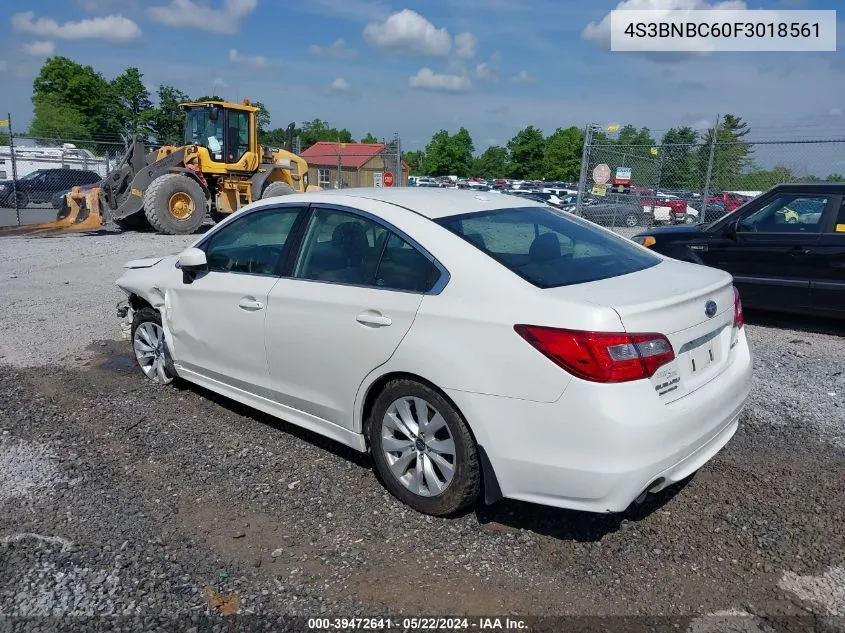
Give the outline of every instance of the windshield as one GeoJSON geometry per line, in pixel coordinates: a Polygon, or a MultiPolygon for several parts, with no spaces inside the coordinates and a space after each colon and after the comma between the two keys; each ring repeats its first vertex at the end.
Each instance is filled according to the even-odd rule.
{"type": "Polygon", "coordinates": [[[42,170],[37,170],[35,171],[30,173],[24,176],[20,177],[20,180],[32,180],[36,179],[40,176],[44,175],[46,173],[42,170]]]}
{"type": "Polygon", "coordinates": [[[439,224],[461,237],[521,277],[540,288],[551,288],[600,280],[636,272],[658,264],[662,260],[623,238],[612,235],[594,227],[588,222],[542,207],[525,207],[447,217],[437,220],[439,224]]]}
{"type": "Polygon", "coordinates": [[[224,111],[220,108],[216,108],[217,120],[213,121],[211,115],[212,107],[198,107],[188,110],[186,114],[185,143],[198,145],[208,148],[214,160],[222,160],[223,154],[223,139],[224,111]]]}

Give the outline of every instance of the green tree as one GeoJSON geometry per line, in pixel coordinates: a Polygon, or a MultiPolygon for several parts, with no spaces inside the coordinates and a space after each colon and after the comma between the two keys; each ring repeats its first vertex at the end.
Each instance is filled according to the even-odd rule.
{"type": "Polygon", "coordinates": [[[583,148],[584,136],[583,131],[576,127],[559,128],[546,139],[543,158],[543,176],[545,180],[560,181],[573,181],[579,178],[583,148]]]}
{"type": "Polygon", "coordinates": [[[256,113],[258,138],[261,139],[265,133],[269,130],[269,126],[271,122],[271,116],[267,107],[261,101],[255,101],[250,104],[258,109],[258,112],[256,113]]]}
{"type": "Polygon", "coordinates": [[[695,145],[698,139],[698,133],[690,127],[670,128],[664,135],[661,142],[661,170],[659,186],[663,188],[670,188],[683,189],[690,188],[697,189],[701,187],[703,180],[699,172],[696,156],[696,149],[695,145]]]}
{"type": "Polygon", "coordinates": [[[302,150],[304,150],[316,143],[322,141],[349,143],[353,142],[353,138],[349,130],[331,127],[328,123],[320,119],[303,122],[301,129],[297,131],[301,139],[302,150]]]}
{"type": "Polygon", "coordinates": [[[143,82],[143,74],[135,67],[129,67],[110,83],[116,100],[117,117],[121,124],[124,138],[127,141],[137,134],[148,136],[154,115],[154,111],[149,93],[143,82]]]}
{"type": "Polygon", "coordinates": [[[59,95],[47,93],[41,96],[35,103],[34,117],[29,132],[31,136],[48,139],[52,142],[65,141],[82,141],[91,139],[91,134],[89,123],[81,112],[63,103],[59,95]]]}
{"type": "Polygon", "coordinates": [[[380,142],[373,134],[368,132],[366,136],[359,141],[364,144],[375,144],[380,142]]]}
{"type": "Polygon", "coordinates": [[[422,175],[424,159],[425,159],[425,152],[421,151],[414,151],[404,152],[402,158],[409,166],[411,175],[422,175]]]}
{"type": "Polygon", "coordinates": [[[158,143],[166,145],[181,145],[183,137],[184,115],[183,111],[179,108],[179,104],[189,101],[189,97],[182,91],[172,86],[162,84],[158,89],[158,105],[154,110],[151,117],[150,130],[158,143]]]}
{"type": "Polygon", "coordinates": [[[506,144],[510,155],[510,172],[513,177],[519,179],[541,179],[543,172],[543,163],[545,147],[545,139],[541,131],[533,126],[528,126],[520,131],[506,144]]]}
{"type": "Polygon", "coordinates": [[[423,163],[423,170],[426,175],[437,176],[447,175],[466,176],[470,175],[473,159],[474,144],[467,129],[462,127],[455,135],[451,135],[445,130],[441,130],[434,135],[425,150],[425,157],[423,163]]]}
{"type": "Polygon", "coordinates": [[[72,111],[80,115],[73,117],[73,128],[82,127],[86,132],[85,138],[93,138],[99,141],[119,141],[121,137],[121,125],[119,121],[114,92],[110,83],[90,66],[83,66],[65,57],[57,56],[46,60],[34,82],[32,100],[35,107],[33,125],[35,129],[55,128],[56,120],[40,121],[39,116],[52,116],[58,107],[63,113],[72,111]],[[38,104],[46,100],[48,105],[39,109],[38,104]]]}
{"type": "Polygon", "coordinates": [[[7,132],[1,131],[0,132],[0,146],[4,146],[9,145],[10,140],[10,136],[7,132]]]}
{"type": "Polygon", "coordinates": [[[210,95],[205,95],[192,100],[195,102],[215,101],[220,102],[226,102],[226,100],[216,95],[208,96],[210,95]]]}
{"type": "Polygon", "coordinates": [[[741,118],[731,114],[724,115],[715,131],[710,127],[705,136],[705,144],[699,151],[699,166],[702,172],[706,174],[710,151],[710,145],[715,135],[716,143],[710,187],[710,191],[723,191],[737,188],[736,184],[747,170],[751,168],[753,151],[751,145],[743,140],[750,132],[747,123],[743,122],[741,118]]]}
{"type": "Polygon", "coordinates": [[[825,182],[845,182],[845,175],[834,173],[835,174],[830,174],[825,178],[825,182]]]}
{"type": "Polygon", "coordinates": [[[508,172],[508,150],[504,147],[495,145],[488,148],[479,156],[473,161],[472,174],[474,176],[486,179],[499,178],[504,178],[508,172]]]}

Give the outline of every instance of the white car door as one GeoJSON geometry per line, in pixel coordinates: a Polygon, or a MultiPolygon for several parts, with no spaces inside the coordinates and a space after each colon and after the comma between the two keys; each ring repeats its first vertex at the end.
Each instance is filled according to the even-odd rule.
{"type": "Polygon", "coordinates": [[[361,384],[368,374],[389,359],[411,326],[425,293],[435,287],[445,273],[429,256],[381,224],[349,210],[325,207],[313,209],[291,278],[283,278],[270,291],[267,319],[267,350],[272,389],[282,403],[346,428],[352,429],[354,399],[361,384]]]}
{"type": "Polygon", "coordinates": [[[181,283],[167,291],[165,316],[173,339],[173,354],[177,366],[242,389],[255,392],[257,387],[266,388],[269,376],[266,361],[264,326],[269,292],[278,279],[290,246],[292,232],[297,220],[306,211],[304,206],[260,208],[230,222],[197,246],[206,252],[208,270],[193,276],[185,276],[181,283]]]}

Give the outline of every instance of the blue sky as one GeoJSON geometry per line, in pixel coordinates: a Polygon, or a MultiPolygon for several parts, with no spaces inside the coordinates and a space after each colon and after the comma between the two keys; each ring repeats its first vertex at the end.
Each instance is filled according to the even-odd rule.
{"type": "MultiPolygon", "coordinates": [[[[300,3],[278,0],[31,0],[6,10],[0,29],[0,112],[10,111],[19,128],[29,125],[31,84],[47,54],[65,55],[94,67],[110,79],[131,64],[139,67],[151,89],[162,83],[176,85],[193,96],[213,92],[230,99],[248,98],[265,102],[277,127],[318,117],[351,130],[356,138],[371,132],[380,138],[400,131],[405,149],[422,149],[435,130],[468,127],[478,148],[504,143],[520,128],[533,123],[548,133],[561,126],[616,122],[648,126],[659,132],[676,125],[704,126],[719,113],[732,112],[748,120],[758,138],[845,137],[845,28],[838,26],[840,50],[834,53],[721,53],[697,58],[610,52],[602,40],[584,36],[588,23],[599,23],[620,0],[304,0],[300,3]]],[[[840,0],[745,0],[748,8],[836,9],[840,0]]],[[[623,0],[625,7],[714,7],[716,0],[623,0]]]]}

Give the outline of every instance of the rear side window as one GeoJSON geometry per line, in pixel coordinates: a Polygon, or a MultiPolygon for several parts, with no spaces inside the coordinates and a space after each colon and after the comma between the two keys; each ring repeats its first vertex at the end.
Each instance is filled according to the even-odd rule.
{"type": "Polygon", "coordinates": [[[396,234],[391,234],[387,242],[379,264],[376,276],[376,285],[380,287],[421,293],[428,292],[434,285],[440,277],[440,271],[427,257],[396,234]]]}
{"type": "Polygon", "coordinates": [[[623,238],[611,235],[592,227],[587,223],[541,207],[526,207],[448,217],[438,220],[439,224],[461,237],[537,287],[547,288],[571,285],[615,277],[643,270],[659,263],[661,259],[641,249],[623,238]]]}

